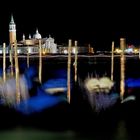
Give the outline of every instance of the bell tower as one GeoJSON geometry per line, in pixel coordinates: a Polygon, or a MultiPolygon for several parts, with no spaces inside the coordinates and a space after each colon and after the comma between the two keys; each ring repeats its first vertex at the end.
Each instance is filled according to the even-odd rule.
{"type": "Polygon", "coordinates": [[[16,41],[16,25],[13,18],[13,15],[11,15],[11,20],[9,24],[9,43],[12,44],[16,41]]]}

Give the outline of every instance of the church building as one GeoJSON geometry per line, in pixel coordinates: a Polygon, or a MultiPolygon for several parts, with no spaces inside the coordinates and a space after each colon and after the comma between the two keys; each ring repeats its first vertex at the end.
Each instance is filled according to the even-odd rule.
{"type": "Polygon", "coordinates": [[[19,49],[21,50],[17,51],[21,53],[23,52],[27,52],[27,48],[29,47],[29,53],[33,53],[35,52],[33,51],[38,52],[39,46],[38,48],[39,44],[39,40],[41,40],[42,49],[47,51],[47,53],[49,53],[53,54],[58,52],[57,45],[54,41],[54,37],[53,39],[49,34],[49,37],[43,38],[42,37],[37,28],[36,31],[36,32],[33,36],[32,38],[30,34],[28,38],[27,39],[23,33],[23,37],[21,41],[17,41],[16,37],[16,25],[14,21],[13,15],[11,15],[11,20],[9,24],[9,40],[10,46],[15,43],[16,40],[17,42],[18,48],[19,49]]]}

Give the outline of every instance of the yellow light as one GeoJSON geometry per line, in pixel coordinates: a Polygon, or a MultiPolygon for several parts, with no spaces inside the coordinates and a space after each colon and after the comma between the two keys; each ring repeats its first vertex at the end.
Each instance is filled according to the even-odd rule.
{"type": "Polygon", "coordinates": [[[135,54],[140,52],[139,51],[138,49],[134,49],[134,52],[135,54]]]}
{"type": "Polygon", "coordinates": [[[116,48],[115,51],[117,53],[121,53],[123,51],[120,49],[116,48]]]}

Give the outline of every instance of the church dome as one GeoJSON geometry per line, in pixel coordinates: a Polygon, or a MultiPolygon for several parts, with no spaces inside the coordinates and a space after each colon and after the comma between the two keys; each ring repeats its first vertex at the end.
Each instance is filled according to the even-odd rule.
{"type": "Polygon", "coordinates": [[[35,39],[41,39],[42,38],[40,32],[39,34],[38,30],[37,28],[36,32],[33,37],[35,39]]]}

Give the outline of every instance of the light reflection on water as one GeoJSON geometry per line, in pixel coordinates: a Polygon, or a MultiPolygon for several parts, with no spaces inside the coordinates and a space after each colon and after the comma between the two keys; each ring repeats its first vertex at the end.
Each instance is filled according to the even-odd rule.
{"type": "Polygon", "coordinates": [[[0,132],[0,139],[5,140],[66,140],[77,139],[75,133],[71,131],[59,132],[52,132],[44,131],[31,128],[33,129],[30,129],[17,128],[12,130],[6,131],[4,131],[0,132]]]}
{"type": "MultiPolygon", "coordinates": [[[[18,127],[13,129],[5,130],[0,131],[0,139],[3,140],[21,140],[25,139],[27,140],[32,139],[36,140],[37,139],[42,140],[40,139],[51,140],[59,140],[57,139],[64,140],[72,140],[70,139],[77,140],[91,140],[89,139],[98,140],[106,139],[109,140],[125,140],[132,139],[132,140],[136,137],[139,136],[139,132],[134,131],[136,126],[138,127],[139,121],[137,120],[140,120],[135,117],[139,118],[138,115],[138,111],[135,112],[132,108],[127,107],[129,113],[125,114],[126,113],[122,111],[120,114],[126,115],[124,119],[121,115],[121,119],[114,123],[115,120],[114,117],[115,115],[109,117],[109,119],[102,121],[105,123],[100,122],[99,126],[98,124],[94,125],[95,120],[94,119],[92,123],[95,128],[91,131],[89,127],[85,133],[86,128],[81,132],[73,131],[74,130],[66,131],[56,132],[44,130],[41,130],[33,128],[28,128],[18,127]],[[98,125],[98,128],[96,128],[97,125],[98,125]]],[[[79,109],[77,106],[77,110],[81,110],[76,114],[73,113],[73,114],[75,118],[75,122],[79,120],[81,118],[83,118],[83,121],[79,121],[80,125],[80,127],[85,127],[82,123],[86,123],[86,120],[87,122],[89,115],[84,118],[82,113],[80,117],[80,115],[76,115],[82,110],[84,110],[84,106],[79,105],[79,109]]],[[[93,71],[91,70],[95,68],[92,64],[89,69],[82,69],[81,67],[83,66],[79,66],[80,72],[79,71],[80,76],[85,78],[87,70],[93,71]]],[[[110,65],[107,65],[103,64],[106,65],[102,67],[102,70],[101,75],[103,75],[106,71],[108,76],[110,74],[110,71],[107,70],[107,68],[110,69],[110,65]]],[[[45,78],[45,80],[50,77],[53,76],[48,74],[45,78]]],[[[132,75],[137,73],[133,73],[132,69],[131,71],[127,72],[132,75]]],[[[47,73],[46,71],[48,67],[47,66],[43,73],[47,73]]],[[[120,71],[118,69],[114,69],[116,70],[115,72],[119,75],[116,71],[120,71]]],[[[96,72],[100,68],[96,67],[96,72]]],[[[116,75],[115,79],[119,79],[116,75]]],[[[116,116],[115,118],[119,118],[119,114],[118,117],[116,116]]],[[[49,71],[47,72],[51,71],[49,66],[49,71]]],[[[92,128],[92,125],[88,126],[92,128]]],[[[85,112],[83,111],[83,113],[87,113],[85,112]]],[[[45,124],[47,125],[47,121],[45,124]]],[[[74,122],[71,123],[74,124],[74,122]]],[[[108,116],[110,115],[109,113],[108,116]]],[[[72,120],[67,120],[70,121],[72,120]]]]}
{"type": "MultiPolygon", "coordinates": [[[[123,121],[120,121],[117,128],[116,129],[114,133],[111,132],[106,130],[102,131],[86,132],[87,133],[82,132],[78,133],[73,131],[66,131],[58,132],[48,131],[31,128],[18,128],[20,127],[10,130],[1,131],[0,134],[0,139],[5,140],[101,140],[105,139],[112,140],[126,140],[130,139],[130,138],[124,123],[123,121]]],[[[134,138],[133,136],[132,140],[134,138]]]]}

